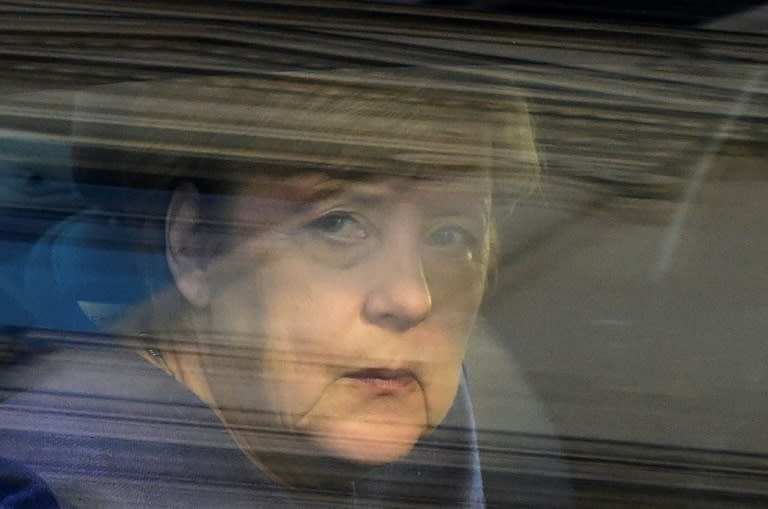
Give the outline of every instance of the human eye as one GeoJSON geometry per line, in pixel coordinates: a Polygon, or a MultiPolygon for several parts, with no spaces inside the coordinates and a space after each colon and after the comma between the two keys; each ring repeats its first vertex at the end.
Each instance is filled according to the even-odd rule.
{"type": "Polygon", "coordinates": [[[428,235],[428,241],[430,245],[437,246],[466,245],[474,245],[476,241],[475,237],[464,228],[456,225],[446,225],[433,230],[428,235]]]}
{"type": "Polygon", "coordinates": [[[295,237],[304,253],[310,255],[317,261],[332,267],[343,268],[351,267],[369,255],[376,244],[376,230],[373,223],[365,216],[354,212],[336,209],[332,211],[315,214],[303,222],[295,237]]]}
{"type": "Polygon", "coordinates": [[[444,255],[452,257],[458,257],[472,259],[477,255],[480,244],[478,235],[472,231],[470,227],[457,223],[442,223],[435,226],[427,231],[425,242],[428,247],[433,250],[437,250],[444,255]]]}
{"type": "Polygon", "coordinates": [[[343,243],[353,243],[362,241],[368,238],[370,233],[363,220],[351,212],[343,211],[332,211],[310,221],[305,227],[310,232],[315,235],[334,242],[343,243]]]}

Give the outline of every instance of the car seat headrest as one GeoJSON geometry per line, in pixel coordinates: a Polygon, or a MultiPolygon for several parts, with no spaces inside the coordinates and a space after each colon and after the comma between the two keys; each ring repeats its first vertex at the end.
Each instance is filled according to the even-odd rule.
{"type": "Polygon", "coordinates": [[[163,254],[149,250],[141,242],[142,237],[138,228],[98,209],[90,209],[74,215],[56,226],[35,245],[28,259],[24,277],[25,302],[34,304],[32,312],[39,327],[86,332],[103,330],[104,326],[149,298],[149,291],[145,282],[145,274],[150,274],[157,285],[172,279],[163,254]]]}

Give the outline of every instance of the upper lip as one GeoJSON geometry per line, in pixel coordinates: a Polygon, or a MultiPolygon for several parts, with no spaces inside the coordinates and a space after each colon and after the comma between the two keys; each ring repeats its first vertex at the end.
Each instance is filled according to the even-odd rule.
{"type": "Polygon", "coordinates": [[[374,367],[372,368],[364,368],[357,370],[346,372],[343,376],[348,378],[369,379],[375,379],[392,380],[408,378],[416,379],[417,378],[414,372],[408,369],[398,368],[397,369],[380,367],[374,367]]]}

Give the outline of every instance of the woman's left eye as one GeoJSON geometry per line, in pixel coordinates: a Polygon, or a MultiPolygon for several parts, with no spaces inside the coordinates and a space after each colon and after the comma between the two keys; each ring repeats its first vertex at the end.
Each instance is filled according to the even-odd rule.
{"type": "Polygon", "coordinates": [[[428,243],[433,246],[442,246],[446,247],[455,246],[465,246],[470,248],[474,247],[476,241],[475,236],[463,227],[455,225],[446,225],[438,228],[430,232],[427,237],[428,243]]]}
{"type": "Polygon", "coordinates": [[[366,239],[368,236],[368,232],[361,221],[356,218],[353,214],[346,212],[331,212],[311,221],[307,224],[307,228],[314,233],[319,234],[332,240],[343,242],[353,242],[366,239]]]}

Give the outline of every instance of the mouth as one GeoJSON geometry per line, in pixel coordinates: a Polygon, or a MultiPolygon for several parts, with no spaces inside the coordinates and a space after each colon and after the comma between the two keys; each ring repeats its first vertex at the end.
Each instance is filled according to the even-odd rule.
{"type": "Polygon", "coordinates": [[[404,391],[417,381],[417,377],[411,370],[405,369],[373,368],[367,368],[345,373],[342,378],[351,380],[367,389],[379,394],[393,394],[404,391]]]}

